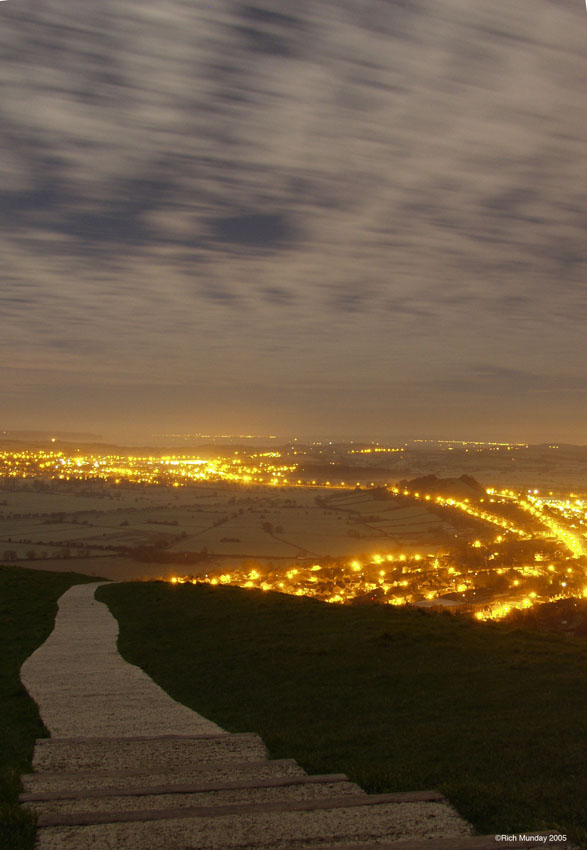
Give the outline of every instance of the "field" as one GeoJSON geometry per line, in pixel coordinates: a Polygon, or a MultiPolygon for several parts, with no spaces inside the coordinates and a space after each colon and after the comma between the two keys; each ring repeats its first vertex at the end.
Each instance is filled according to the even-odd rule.
{"type": "Polygon", "coordinates": [[[54,574],[18,568],[0,567],[0,643],[2,647],[0,658],[0,714],[2,721],[0,728],[0,849],[5,850],[31,850],[34,838],[34,822],[18,807],[19,775],[30,771],[34,740],[47,734],[40,720],[36,706],[20,683],[19,672],[22,663],[48,636],[52,630],[57,607],[56,601],[71,585],[90,580],[85,576],[70,573],[54,574]]]}
{"type": "MultiPolygon", "coordinates": [[[[369,493],[308,487],[282,488],[200,484],[184,488],[136,486],[126,488],[107,485],[78,487],[69,491],[56,485],[41,492],[24,483],[20,489],[0,491],[0,559],[6,563],[26,560],[30,565],[52,568],[62,560],[75,560],[76,570],[84,559],[88,562],[83,571],[100,572],[100,561],[144,546],[173,553],[214,553],[220,565],[250,558],[292,563],[298,556],[349,557],[380,550],[431,551],[455,529],[422,506],[399,506],[373,499],[369,493]]],[[[136,569],[134,575],[167,575],[168,569],[136,569]]]]}
{"type": "Polygon", "coordinates": [[[396,502],[371,497],[367,491],[359,493],[343,493],[331,496],[325,502],[332,511],[342,512],[354,519],[355,525],[359,524],[359,529],[363,524],[370,532],[372,537],[382,539],[387,543],[394,543],[400,546],[411,545],[420,546],[424,543],[436,543],[441,535],[454,535],[454,528],[421,505],[403,505],[396,502]]]}
{"type": "Polygon", "coordinates": [[[584,677],[587,649],[585,641],[494,624],[481,624],[455,617],[384,607],[340,607],[270,592],[203,586],[146,583],[104,586],[97,595],[110,605],[121,626],[119,646],[124,658],[142,667],[174,697],[231,731],[259,731],[274,757],[295,757],[310,773],[345,772],[370,792],[438,788],[481,833],[500,833],[553,829],[587,843],[586,787],[587,696],[584,677]]]}

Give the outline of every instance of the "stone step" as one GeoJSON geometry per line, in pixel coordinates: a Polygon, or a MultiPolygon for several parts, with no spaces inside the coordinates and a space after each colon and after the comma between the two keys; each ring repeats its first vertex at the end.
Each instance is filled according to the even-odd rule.
{"type": "MultiPolygon", "coordinates": [[[[151,772],[140,770],[120,770],[118,771],[103,771],[47,772],[28,774],[21,777],[24,790],[28,793],[41,793],[59,792],[66,788],[72,790],[124,789],[130,787],[149,787],[170,784],[170,772],[166,770],[151,772]]],[[[245,762],[236,760],[217,762],[205,762],[182,769],[174,770],[171,775],[175,784],[224,782],[268,779],[274,777],[295,777],[306,776],[305,771],[292,759],[249,761],[245,762]]]]}
{"type": "Polygon", "coordinates": [[[99,791],[65,795],[54,794],[48,799],[38,799],[41,795],[22,795],[21,800],[28,810],[40,817],[59,816],[67,814],[87,814],[149,810],[165,810],[183,808],[259,804],[271,802],[324,799],[329,798],[366,796],[362,790],[343,775],[330,775],[247,782],[210,786],[169,786],[156,789],[134,788],[132,793],[126,792],[99,791]]]}
{"type": "MultiPolygon", "coordinates": [[[[24,792],[19,795],[19,801],[23,803],[30,802],[75,799],[96,799],[110,797],[155,795],[165,793],[177,793],[219,791],[295,785],[350,782],[346,774],[304,775],[262,778],[252,777],[219,782],[199,782],[195,781],[180,783],[168,780],[166,784],[140,784],[136,779],[134,784],[123,787],[116,787],[92,789],[77,788],[71,789],[65,787],[59,790],[40,792],[24,792]]],[[[362,789],[355,786],[362,794],[362,789]]]]}
{"type": "MultiPolygon", "coordinates": [[[[349,842],[345,840],[341,842],[333,842],[306,845],[303,850],[496,850],[499,846],[513,850],[526,850],[530,847],[537,848],[555,848],[567,850],[579,850],[578,846],[554,839],[559,832],[554,829],[544,832],[531,832],[510,834],[505,838],[494,834],[481,836],[424,839],[416,838],[390,842],[349,842]]],[[[298,850],[299,844],[279,844],[280,850],[298,850]]]]}
{"type": "Polygon", "coordinates": [[[38,739],[35,746],[32,768],[37,772],[73,771],[133,769],[149,770],[182,770],[201,763],[233,760],[246,761],[258,761],[267,757],[266,748],[261,738],[255,733],[221,734],[221,735],[105,738],[90,738],[68,739],[58,738],[38,739]]]}
{"type": "Polygon", "coordinates": [[[178,850],[226,850],[231,847],[240,850],[274,850],[285,848],[296,850],[321,843],[356,843],[419,837],[427,839],[466,837],[471,830],[437,791],[410,794],[393,794],[288,802],[178,809],[40,817],[36,850],[88,850],[110,850],[117,847],[126,850],[178,850]]]}
{"type": "Polygon", "coordinates": [[[256,804],[239,804],[220,807],[209,807],[203,806],[184,809],[175,808],[156,809],[152,807],[148,810],[125,810],[109,812],[92,812],[73,814],[42,816],[38,819],[38,826],[77,825],[85,825],[112,822],[156,820],[176,818],[214,817],[237,814],[247,814],[268,811],[293,811],[311,809],[333,809],[349,807],[361,807],[388,804],[423,803],[448,803],[443,795],[436,791],[412,792],[401,792],[373,795],[368,795],[362,791],[359,795],[351,797],[332,796],[323,800],[308,802],[283,802],[256,804]]]}

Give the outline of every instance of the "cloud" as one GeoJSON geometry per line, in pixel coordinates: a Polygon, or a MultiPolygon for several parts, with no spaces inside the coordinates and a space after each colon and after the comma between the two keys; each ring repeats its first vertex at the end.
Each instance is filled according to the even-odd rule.
{"type": "Polygon", "coordinates": [[[280,306],[289,306],[295,299],[293,293],[278,287],[273,287],[262,287],[260,291],[264,301],[270,304],[280,306]]]}
{"type": "Polygon", "coordinates": [[[295,228],[287,213],[277,211],[264,213],[246,213],[209,220],[208,224],[215,238],[222,243],[237,244],[251,249],[260,248],[266,250],[279,247],[295,241],[295,228]]]}
{"type": "Polygon", "coordinates": [[[584,13],[570,0],[554,4],[546,0],[468,4],[460,0],[342,0],[332,5],[306,0],[293,11],[269,0],[248,3],[156,2],[46,0],[42,5],[21,0],[1,6],[0,39],[4,93],[0,114],[0,248],[7,269],[2,288],[7,319],[0,345],[1,363],[41,369],[44,356],[57,369],[95,375],[97,351],[114,377],[117,367],[141,384],[144,371],[187,381],[195,363],[206,362],[210,381],[219,381],[225,371],[259,375],[270,384],[281,371],[313,387],[317,365],[326,363],[331,384],[359,397],[364,382],[379,374],[389,381],[390,365],[401,363],[405,381],[453,380],[456,363],[477,363],[481,355],[497,372],[469,376],[489,386],[534,386],[531,375],[578,373],[587,305],[584,298],[586,201],[584,132],[581,121],[585,81],[581,36],[584,13]],[[499,371],[507,362],[520,364],[520,379],[499,371]]]}

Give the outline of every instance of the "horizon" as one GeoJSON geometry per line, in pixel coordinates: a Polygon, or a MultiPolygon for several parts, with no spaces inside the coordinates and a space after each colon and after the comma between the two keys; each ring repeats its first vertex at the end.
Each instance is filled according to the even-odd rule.
{"type": "Polygon", "coordinates": [[[149,447],[187,449],[215,445],[220,449],[224,446],[239,445],[254,447],[280,446],[296,443],[306,445],[350,445],[354,443],[365,445],[407,446],[417,444],[423,447],[428,443],[432,445],[525,446],[532,447],[547,446],[585,448],[587,443],[551,438],[532,440],[493,438],[459,434],[455,436],[422,434],[344,434],[320,433],[292,434],[253,434],[205,433],[137,434],[133,437],[118,435],[113,431],[107,434],[62,431],[58,429],[0,429],[0,443],[46,443],[57,448],[61,445],[103,445],[124,448],[134,448],[149,447]]]}

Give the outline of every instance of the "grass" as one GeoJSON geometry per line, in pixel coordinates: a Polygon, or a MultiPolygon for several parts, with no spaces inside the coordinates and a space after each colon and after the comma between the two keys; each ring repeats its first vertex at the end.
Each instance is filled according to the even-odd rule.
{"type": "Polygon", "coordinates": [[[0,726],[0,850],[29,850],[34,846],[35,820],[19,807],[20,775],[30,771],[35,738],[48,736],[40,719],[36,705],[20,682],[19,671],[23,662],[48,636],[52,630],[57,609],[57,599],[73,584],[97,579],[72,573],[55,573],[11,567],[0,567],[0,644],[2,648],[0,655],[0,715],[2,719],[0,726]]]}
{"type": "Polygon", "coordinates": [[[392,607],[341,607],[275,593],[222,587],[153,583],[109,585],[97,591],[121,623],[119,647],[124,657],[143,668],[174,697],[231,731],[256,731],[262,735],[273,757],[295,757],[310,773],[345,772],[370,792],[439,788],[480,833],[505,833],[552,828],[587,846],[586,780],[587,696],[585,685],[587,642],[577,639],[392,607]]]}

